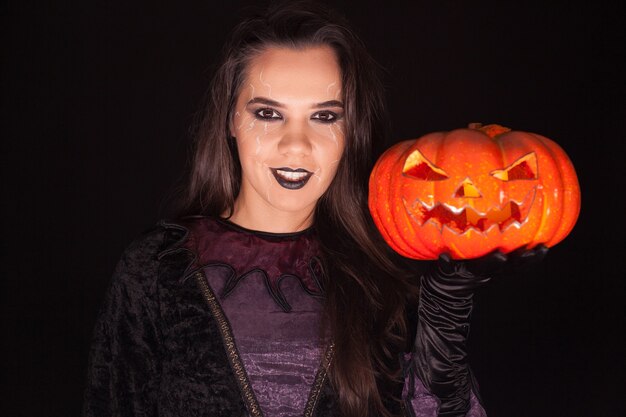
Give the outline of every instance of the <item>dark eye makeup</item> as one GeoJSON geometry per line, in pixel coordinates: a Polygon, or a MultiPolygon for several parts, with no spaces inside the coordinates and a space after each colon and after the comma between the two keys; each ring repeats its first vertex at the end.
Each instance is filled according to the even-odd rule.
{"type": "Polygon", "coordinates": [[[318,121],[322,123],[333,123],[341,119],[342,115],[336,113],[331,111],[325,110],[326,111],[321,111],[317,112],[311,116],[311,119],[318,121]]]}
{"type": "Polygon", "coordinates": [[[265,120],[282,119],[282,115],[280,113],[273,109],[269,108],[261,108],[253,111],[254,116],[258,119],[265,120]]]}
{"type": "MultiPolygon", "coordinates": [[[[311,116],[311,120],[321,123],[328,124],[334,123],[341,119],[344,115],[328,110],[323,110],[315,113],[311,116]]],[[[260,120],[269,121],[278,120],[282,120],[283,118],[282,114],[275,110],[271,108],[264,108],[266,107],[252,110],[254,117],[260,120]]]]}

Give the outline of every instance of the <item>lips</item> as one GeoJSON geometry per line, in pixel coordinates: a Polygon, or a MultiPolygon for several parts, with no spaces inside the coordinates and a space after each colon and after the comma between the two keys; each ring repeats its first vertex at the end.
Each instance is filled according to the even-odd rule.
{"type": "Polygon", "coordinates": [[[295,190],[303,188],[314,173],[301,168],[294,169],[286,167],[282,167],[280,168],[270,168],[272,173],[279,185],[286,189],[295,190]]]}

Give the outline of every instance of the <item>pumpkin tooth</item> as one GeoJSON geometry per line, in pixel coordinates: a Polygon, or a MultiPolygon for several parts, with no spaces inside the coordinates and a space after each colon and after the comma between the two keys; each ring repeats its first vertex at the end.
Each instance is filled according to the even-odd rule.
{"type": "Polygon", "coordinates": [[[524,199],[521,203],[517,203],[519,211],[519,222],[522,223],[526,220],[527,217],[530,212],[531,207],[533,206],[537,190],[536,186],[526,195],[524,199]]]}
{"type": "Polygon", "coordinates": [[[477,225],[484,217],[482,216],[472,208],[468,208],[464,210],[467,214],[467,218],[472,225],[477,225]]]}
{"type": "Polygon", "coordinates": [[[428,210],[432,210],[434,208],[435,204],[434,202],[431,204],[429,204],[421,200],[415,200],[419,203],[425,208],[428,210]]]}
{"type": "Polygon", "coordinates": [[[459,214],[465,210],[465,208],[458,208],[444,203],[444,204],[441,205],[451,212],[458,215],[459,214]]]}
{"type": "Polygon", "coordinates": [[[511,201],[506,205],[509,206],[510,214],[508,218],[498,224],[501,231],[503,231],[512,226],[514,226],[519,229],[525,221],[529,213],[535,197],[536,189],[533,189],[527,194],[521,203],[515,201],[511,201]]]}
{"type": "Polygon", "coordinates": [[[494,223],[500,224],[507,221],[511,218],[511,202],[509,202],[500,208],[493,209],[488,212],[487,217],[494,223]]]}
{"type": "Polygon", "coordinates": [[[462,232],[463,232],[468,229],[468,224],[470,225],[472,224],[468,222],[467,214],[467,210],[463,210],[462,212],[458,214],[454,217],[453,222],[458,230],[462,232]]]}

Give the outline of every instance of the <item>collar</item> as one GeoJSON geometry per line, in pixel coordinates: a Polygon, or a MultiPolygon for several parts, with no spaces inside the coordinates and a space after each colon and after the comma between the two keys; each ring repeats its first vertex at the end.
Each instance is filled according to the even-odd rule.
{"type": "Polygon", "coordinates": [[[323,298],[323,287],[321,281],[322,269],[319,257],[320,247],[313,227],[296,233],[273,233],[250,230],[223,219],[208,217],[185,218],[184,224],[188,231],[186,238],[180,245],[196,255],[192,269],[197,270],[210,266],[225,266],[231,269],[231,274],[220,297],[225,298],[252,273],[263,273],[268,292],[285,312],[291,311],[291,307],[285,298],[280,285],[283,278],[296,277],[299,281],[303,290],[313,297],[323,298]]]}

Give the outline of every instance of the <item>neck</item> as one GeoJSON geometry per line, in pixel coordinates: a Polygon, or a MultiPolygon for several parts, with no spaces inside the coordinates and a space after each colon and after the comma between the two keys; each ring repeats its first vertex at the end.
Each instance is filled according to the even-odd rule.
{"type": "Polygon", "coordinates": [[[229,220],[234,223],[247,229],[273,233],[291,233],[301,231],[310,227],[313,223],[315,206],[305,210],[300,210],[295,212],[278,210],[272,207],[260,207],[257,205],[246,204],[243,198],[238,197],[235,202],[233,213],[229,220]]]}

